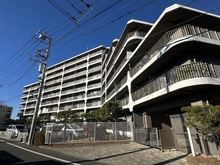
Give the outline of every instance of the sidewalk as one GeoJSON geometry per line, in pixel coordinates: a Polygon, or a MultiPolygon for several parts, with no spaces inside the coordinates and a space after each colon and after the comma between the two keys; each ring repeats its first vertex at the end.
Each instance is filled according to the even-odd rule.
{"type": "Polygon", "coordinates": [[[121,143],[105,144],[91,145],[79,145],[57,146],[43,146],[41,147],[64,153],[65,154],[76,157],[89,160],[97,160],[101,163],[108,165],[118,165],[116,164],[123,165],[160,165],[164,164],[169,165],[167,164],[174,165],[187,165],[186,158],[187,154],[178,151],[166,152],[161,152],[161,150],[153,148],[133,142],[128,142],[130,143],[121,143]]]}

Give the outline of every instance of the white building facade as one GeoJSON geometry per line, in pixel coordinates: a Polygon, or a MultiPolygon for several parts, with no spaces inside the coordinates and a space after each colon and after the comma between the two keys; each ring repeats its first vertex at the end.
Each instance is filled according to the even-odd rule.
{"type": "MultiPolygon", "coordinates": [[[[218,57],[220,52],[220,29],[219,25],[220,17],[206,12],[175,4],[167,8],[163,12],[154,24],[136,20],[130,20],[126,25],[119,39],[114,39],[110,47],[100,46],[47,68],[46,78],[40,105],[40,114],[48,114],[67,109],[71,109],[80,113],[88,112],[97,109],[107,102],[111,100],[117,101],[124,109],[130,112],[127,116],[131,116],[137,127],[156,127],[160,129],[168,129],[172,127],[170,119],[170,115],[183,113],[180,110],[182,106],[211,104],[216,105],[220,103],[220,58],[218,57]]],[[[20,110],[24,116],[32,116],[35,108],[38,82],[24,86],[20,110]]]]}

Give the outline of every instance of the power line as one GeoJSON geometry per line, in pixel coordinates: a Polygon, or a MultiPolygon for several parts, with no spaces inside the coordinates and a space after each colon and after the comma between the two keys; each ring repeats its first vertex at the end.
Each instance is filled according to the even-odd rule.
{"type": "Polygon", "coordinates": [[[32,38],[28,40],[24,46],[23,46],[14,54],[1,66],[0,67],[1,69],[3,67],[13,58],[26,46],[30,43],[33,38],[32,38]]]}
{"type": "MultiPolygon", "coordinates": [[[[96,28],[92,30],[81,35],[68,40],[63,42],[57,45],[60,45],[71,41],[79,38],[89,34],[102,28],[121,19],[126,16],[146,6],[150,4],[156,0],[151,0],[146,3],[130,11],[125,14],[124,14],[117,18],[105,24],[103,24],[103,25],[96,28]]],[[[55,44],[54,42],[53,46],[55,44]]]]}
{"type": "MultiPolygon", "coordinates": [[[[110,6],[98,13],[94,16],[83,23],[79,25],[81,26],[87,23],[95,18],[99,15],[108,10],[114,6],[122,0],[118,0],[117,2],[110,6]]],[[[61,40],[70,34],[78,28],[80,27],[78,26],[74,28],[70,31],[65,34],[53,43],[52,46],[54,45],[61,40]]],[[[97,8],[104,4],[106,1],[105,1],[97,7],[95,8],[97,8]]]]}
{"type": "MultiPolygon", "coordinates": [[[[26,68],[23,67],[31,62],[27,61],[24,65],[22,65],[22,67],[19,67],[13,74],[11,74],[9,76],[7,76],[7,78],[4,79],[1,83],[3,83],[3,84],[8,81],[6,81],[10,79],[11,80],[12,78],[11,77],[14,77],[15,74],[16,76],[20,76],[20,74],[19,73],[22,73],[23,71],[26,71],[26,68]],[[23,69],[22,71],[21,69],[23,69]],[[21,70],[21,71],[20,70],[21,70]]],[[[23,77],[23,75],[21,77],[23,77]]]]}
{"type": "MultiPolygon", "coordinates": [[[[18,56],[12,61],[10,61],[11,63],[6,66],[8,67],[5,67],[5,68],[1,70],[1,72],[10,70],[6,68],[11,68],[9,69],[13,68],[12,65],[16,63],[17,63],[19,62],[15,60],[21,59],[19,60],[21,61],[26,54],[24,54],[27,50],[28,52],[28,49],[30,49],[37,41],[36,39],[33,44],[32,42],[32,45],[31,45],[27,48],[18,56]],[[22,55],[23,54],[23,57],[22,55]]],[[[37,49],[35,48],[41,44],[40,42],[39,44],[32,49],[31,50],[31,51],[29,51],[28,54],[32,52],[33,50],[37,49]]]]}
{"type": "Polygon", "coordinates": [[[23,78],[33,67],[34,69],[34,65],[35,67],[37,63],[35,61],[28,69],[25,73],[16,80],[13,82],[9,84],[7,84],[7,86],[11,86],[15,84],[23,78]]]}

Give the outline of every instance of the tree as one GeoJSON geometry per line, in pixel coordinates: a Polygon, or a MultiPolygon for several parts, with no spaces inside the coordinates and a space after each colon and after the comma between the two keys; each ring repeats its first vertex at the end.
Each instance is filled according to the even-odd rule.
{"type": "Polygon", "coordinates": [[[78,115],[73,111],[69,109],[67,110],[61,111],[57,113],[54,114],[55,118],[61,123],[64,125],[64,142],[66,138],[66,127],[67,123],[73,122],[74,120],[78,119],[78,115]]]}
{"type": "Polygon", "coordinates": [[[86,121],[98,121],[102,122],[113,121],[117,121],[118,117],[122,114],[122,109],[117,102],[111,101],[110,101],[106,103],[102,107],[97,110],[95,110],[90,113],[88,113],[82,114],[82,117],[84,117],[88,120],[86,121]]]}
{"type": "Polygon", "coordinates": [[[220,107],[219,105],[215,106],[211,105],[208,105],[204,106],[190,106],[182,107],[181,109],[184,113],[185,111],[184,115],[186,120],[184,124],[189,127],[194,127],[197,131],[199,133],[204,136],[209,140],[211,139],[209,138],[207,137],[213,137],[215,138],[211,140],[213,140],[215,141],[218,151],[218,155],[219,155],[220,145],[220,107]]]}

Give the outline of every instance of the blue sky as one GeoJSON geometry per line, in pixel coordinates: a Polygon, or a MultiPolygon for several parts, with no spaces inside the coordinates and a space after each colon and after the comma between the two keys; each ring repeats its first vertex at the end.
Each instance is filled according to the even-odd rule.
{"type": "Polygon", "coordinates": [[[220,6],[220,0],[214,0],[155,0],[147,5],[144,5],[151,0],[122,0],[117,3],[118,0],[84,0],[84,2],[92,5],[93,9],[92,11],[84,4],[79,0],[50,0],[54,4],[56,3],[71,15],[78,20],[77,23],[66,17],[47,0],[0,0],[0,30],[1,34],[0,41],[0,101],[2,101],[9,106],[13,106],[13,112],[11,118],[15,119],[18,112],[19,104],[24,86],[36,81],[38,76],[38,64],[33,65],[34,61],[29,61],[27,56],[34,56],[38,48],[45,48],[45,44],[38,45],[38,41],[32,38],[39,30],[42,30],[52,37],[52,43],[51,52],[48,63],[48,67],[52,65],[85,51],[101,45],[110,46],[112,41],[117,38],[119,38],[126,24],[130,19],[134,19],[154,23],[166,7],[176,3],[184,5],[189,3],[188,6],[216,14],[220,15],[220,9],[212,10],[220,6]],[[67,3],[69,2],[79,10],[83,12],[84,16],[83,16],[67,3]],[[113,6],[104,12],[100,12],[106,9],[111,5],[113,6]],[[63,37],[68,32],[72,30],[75,29],[68,35],[63,37]],[[145,6],[136,11],[134,10],[141,6],[145,6]],[[109,24],[101,29],[100,27],[105,24],[109,24]],[[56,42],[60,37],[64,38],[60,41],[56,42]],[[131,10],[132,12],[128,14],[131,10]]]}

